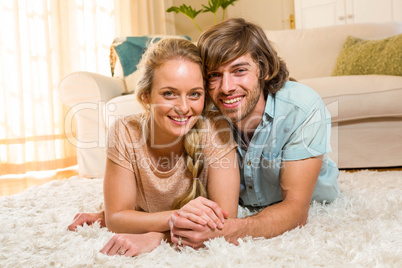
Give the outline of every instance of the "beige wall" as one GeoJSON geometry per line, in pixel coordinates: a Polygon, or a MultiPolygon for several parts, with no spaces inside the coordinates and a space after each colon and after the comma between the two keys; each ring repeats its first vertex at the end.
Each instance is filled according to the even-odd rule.
{"type": "MultiPolygon", "coordinates": [[[[293,12],[294,9],[293,0],[238,0],[233,6],[229,6],[226,11],[226,18],[231,17],[240,17],[253,22],[259,25],[266,30],[273,30],[290,29],[289,22],[286,21],[293,12]]],[[[170,34],[184,34],[190,36],[192,40],[196,41],[201,32],[196,27],[188,17],[181,13],[171,16],[172,20],[168,22],[173,25],[174,31],[170,34]]],[[[196,9],[202,9],[202,4],[207,5],[208,0],[193,0],[189,1],[181,0],[169,0],[167,3],[167,7],[174,6],[179,6],[183,4],[190,5],[196,9]]],[[[195,19],[202,29],[205,30],[214,24],[214,16],[210,13],[201,13],[195,19]]],[[[222,17],[222,12],[220,8],[217,14],[217,21],[220,22],[222,17]]]]}
{"type": "MultiPolygon", "coordinates": [[[[190,36],[192,40],[196,41],[201,33],[190,19],[185,15],[181,13],[177,14],[173,13],[174,25],[175,30],[175,34],[186,35],[190,36]]],[[[214,17],[212,13],[201,13],[197,15],[195,20],[202,30],[204,30],[208,28],[214,24],[214,17]]],[[[170,0],[173,6],[179,6],[183,4],[190,5],[194,8],[198,10],[202,8],[202,4],[207,5],[208,0],[193,0],[189,1],[181,0],[170,0]]],[[[217,14],[217,18],[218,16],[220,21],[222,14],[221,8],[217,14]]]]}

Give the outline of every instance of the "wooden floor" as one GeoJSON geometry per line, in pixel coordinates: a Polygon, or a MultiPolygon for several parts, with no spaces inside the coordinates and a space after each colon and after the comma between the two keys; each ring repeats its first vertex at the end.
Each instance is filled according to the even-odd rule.
{"type": "MultiPolygon", "coordinates": [[[[72,168],[55,172],[55,174],[40,177],[36,176],[25,176],[23,177],[19,176],[15,178],[10,177],[6,178],[0,178],[0,196],[7,196],[22,192],[28,188],[37,185],[41,185],[53,180],[63,180],[71,177],[72,176],[78,175],[77,167],[72,168]]],[[[395,167],[393,168],[378,168],[370,169],[368,170],[385,171],[402,171],[402,167],[395,167]]],[[[347,172],[357,172],[363,169],[348,169],[347,172]]]]}
{"type": "Polygon", "coordinates": [[[380,168],[371,168],[355,169],[343,169],[344,171],[351,172],[355,172],[363,170],[368,170],[381,172],[388,171],[402,171],[402,166],[400,167],[396,167],[380,168]]]}
{"type": "Polygon", "coordinates": [[[72,176],[78,175],[77,167],[73,167],[67,169],[51,172],[42,173],[38,172],[33,175],[22,176],[18,175],[14,177],[7,176],[3,176],[3,178],[0,178],[0,196],[7,196],[22,192],[27,189],[33,186],[38,186],[46,183],[53,180],[62,180],[70,178],[72,176]]]}

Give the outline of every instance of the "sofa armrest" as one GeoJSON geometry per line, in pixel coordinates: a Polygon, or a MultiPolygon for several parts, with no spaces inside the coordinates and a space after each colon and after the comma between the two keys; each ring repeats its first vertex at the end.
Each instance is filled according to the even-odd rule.
{"type": "Polygon", "coordinates": [[[96,103],[101,101],[106,102],[115,97],[122,95],[122,93],[126,91],[123,79],[110,77],[89,72],[74,72],[64,77],[59,84],[59,96],[63,103],[70,107],[85,102],[96,103]]]}
{"type": "Polygon", "coordinates": [[[59,96],[63,103],[72,108],[68,112],[65,123],[66,133],[72,133],[74,131],[67,129],[72,126],[72,121],[75,120],[77,129],[76,137],[68,137],[69,141],[76,146],[79,175],[83,177],[103,177],[105,164],[106,128],[103,116],[103,112],[106,102],[122,94],[125,90],[125,82],[121,79],[108,77],[106,76],[88,72],[76,72],[70,74],[63,78],[59,85],[59,96]]]}

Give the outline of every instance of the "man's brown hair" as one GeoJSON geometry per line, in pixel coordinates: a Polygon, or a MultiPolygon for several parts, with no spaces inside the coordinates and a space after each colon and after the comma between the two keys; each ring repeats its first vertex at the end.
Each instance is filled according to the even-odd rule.
{"type": "Polygon", "coordinates": [[[289,75],[286,65],[282,59],[278,57],[277,52],[273,49],[264,32],[260,27],[241,18],[234,18],[225,21],[210,28],[201,35],[197,44],[200,50],[204,75],[207,77],[207,73],[215,70],[220,66],[232,61],[248,53],[249,53],[259,68],[260,73],[259,78],[261,89],[263,87],[265,99],[269,93],[275,93],[280,90],[288,79],[289,75]]]}

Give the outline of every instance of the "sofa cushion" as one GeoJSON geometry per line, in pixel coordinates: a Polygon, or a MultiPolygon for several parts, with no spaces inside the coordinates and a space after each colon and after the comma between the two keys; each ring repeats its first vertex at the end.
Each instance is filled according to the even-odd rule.
{"type": "Polygon", "coordinates": [[[323,99],[332,117],[332,122],[341,122],[359,119],[386,117],[402,117],[402,105],[399,103],[402,98],[402,76],[372,75],[357,75],[355,76],[349,76],[327,77],[300,80],[299,82],[309,86],[315,90],[323,99]]]}
{"type": "Polygon", "coordinates": [[[349,75],[379,74],[390,75],[395,75],[402,76],[402,34],[400,34],[395,36],[378,40],[367,40],[359,38],[350,35],[346,40],[339,55],[332,76],[349,75]]]}
{"type": "Polygon", "coordinates": [[[402,33],[402,23],[391,23],[359,24],[338,25],[334,26],[309,29],[270,31],[265,31],[268,38],[273,44],[278,53],[278,55],[284,59],[290,72],[290,76],[298,80],[310,78],[331,76],[338,56],[347,37],[351,35],[361,38],[368,39],[380,39],[396,35],[402,33]]]}

